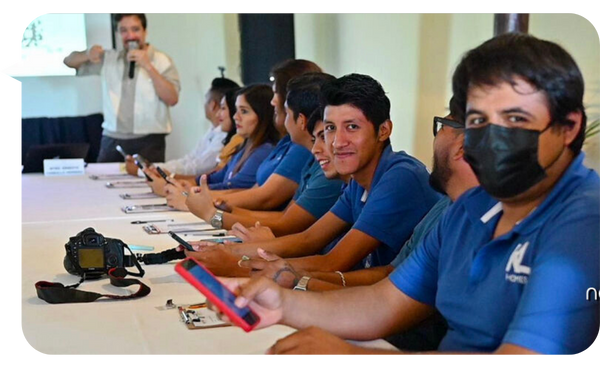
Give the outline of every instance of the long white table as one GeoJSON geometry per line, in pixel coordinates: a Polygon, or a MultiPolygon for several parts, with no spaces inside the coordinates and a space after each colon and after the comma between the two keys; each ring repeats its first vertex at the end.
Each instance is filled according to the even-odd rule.
{"type": "MultiPolygon", "coordinates": [[[[181,321],[177,309],[159,310],[169,298],[177,305],[202,302],[206,299],[173,271],[174,264],[153,265],[143,266],[147,274],[142,280],[153,290],[147,297],[124,301],[105,300],[89,303],[52,305],[38,298],[33,285],[41,280],[71,284],[78,282],[78,277],[68,274],[63,267],[64,245],[69,238],[85,228],[90,227],[107,237],[120,239],[129,244],[154,246],[156,252],[172,248],[178,244],[167,235],[150,235],[144,232],[141,225],[131,225],[132,220],[172,218],[179,222],[199,221],[192,214],[179,212],[166,212],[141,214],[125,214],[119,208],[127,204],[150,203],[162,203],[165,199],[122,200],[118,193],[148,192],[148,189],[107,189],[102,181],[93,181],[87,177],[92,173],[117,173],[117,165],[89,165],[87,176],[61,177],[45,177],[40,174],[26,174],[22,176],[22,325],[25,337],[34,348],[43,353],[62,354],[80,353],[93,354],[261,354],[277,340],[291,333],[293,329],[283,326],[276,326],[248,333],[236,327],[224,327],[189,331],[181,321]]],[[[108,279],[84,282],[78,289],[105,293],[126,295],[132,292],[111,286],[108,279]]],[[[382,339],[365,344],[385,348],[394,348],[382,339]]]]}

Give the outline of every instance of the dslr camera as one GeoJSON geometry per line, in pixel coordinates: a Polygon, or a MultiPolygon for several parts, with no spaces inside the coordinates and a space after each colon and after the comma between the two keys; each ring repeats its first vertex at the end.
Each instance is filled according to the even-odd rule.
{"type": "Polygon", "coordinates": [[[136,266],[141,274],[127,273],[141,277],[145,274],[138,261],[129,248],[125,243],[118,239],[107,238],[97,232],[92,228],[87,228],[71,238],[65,245],[66,253],[63,264],[68,273],[78,275],[87,279],[94,279],[99,278],[108,273],[110,269],[136,266]],[[124,249],[128,249],[131,255],[125,255],[124,249]]]}

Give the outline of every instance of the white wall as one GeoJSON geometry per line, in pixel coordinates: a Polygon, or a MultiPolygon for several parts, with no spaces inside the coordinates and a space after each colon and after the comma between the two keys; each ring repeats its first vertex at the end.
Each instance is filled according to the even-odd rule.
{"type": "Polygon", "coordinates": [[[171,111],[173,122],[173,131],[167,138],[167,159],[179,157],[190,151],[209,127],[210,123],[205,119],[203,106],[205,94],[214,78],[220,76],[218,66],[226,66],[226,76],[240,83],[241,79],[234,62],[228,63],[228,56],[235,57],[239,52],[239,35],[231,29],[237,30],[237,16],[227,17],[222,14],[147,14],[148,22],[148,40],[169,55],[174,61],[179,72],[181,81],[181,89],[179,102],[171,111]]]}
{"type": "Polygon", "coordinates": [[[350,73],[369,74],[381,83],[392,103],[391,118],[394,124],[391,142],[395,148],[413,152],[415,109],[417,94],[413,93],[418,87],[419,36],[420,18],[419,14],[403,14],[399,15],[377,14],[296,14],[294,18],[295,26],[296,57],[314,61],[327,72],[338,77],[350,73]]]}

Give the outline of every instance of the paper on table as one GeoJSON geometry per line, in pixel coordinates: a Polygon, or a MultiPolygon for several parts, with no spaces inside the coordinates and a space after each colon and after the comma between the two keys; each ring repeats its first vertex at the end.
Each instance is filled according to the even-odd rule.
{"type": "Polygon", "coordinates": [[[107,182],[106,185],[107,188],[141,188],[148,187],[148,185],[145,180],[140,181],[138,180],[129,180],[127,181],[119,181],[107,182]]]}
{"type": "Polygon", "coordinates": [[[130,178],[134,179],[128,174],[105,174],[103,175],[90,175],[89,178],[93,180],[106,180],[123,179],[130,178]]]}
{"type": "Polygon", "coordinates": [[[180,319],[184,322],[188,329],[199,329],[215,327],[219,327],[230,326],[230,324],[223,321],[218,318],[217,314],[204,306],[196,307],[191,306],[185,307],[177,307],[180,314],[180,319]]]}
{"type": "Polygon", "coordinates": [[[159,196],[152,192],[148,192],[144,193],[136,193],[132,194],[126,193],[119,194],[119,196],[123,199],[142,199],[155,198],[159,198],[159,196]]]}
{"type": "Polygon", "coordinates": [[[146,232],[150,234],[165,234],[171,231],[177,233],[205,231],[218,231],[223,232],[223,230],[214,229],[211,225],[205,222],[195,222],[193,223],[163,223],[159,224],[155,223],[148,224],[143,227],[146,232]]]}
{"type": "Polygon", "coordinates": [[[125,206],[121,208],[123,212],[128,213],[126,214],[137,213],[160,212],[171,211],[175,211],[176,209],[170,207],[166,204],[153,204],[149,205],[135,205],[125,206]]]}

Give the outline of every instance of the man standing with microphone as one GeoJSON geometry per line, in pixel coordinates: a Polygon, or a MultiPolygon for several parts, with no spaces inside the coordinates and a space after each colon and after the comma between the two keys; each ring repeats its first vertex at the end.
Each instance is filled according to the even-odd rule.
{"type": "Polygon", "coordinates": [[[66,65],[76,69],[78,76],[93,75],[100,75],[102,80],[104,122],[102,139],[98,162],[108,162],[123,161],[122,157],[114,148],[120,144],[126,152],[139,154],[153,162],[165,162],[165,136],[171,132],[172,126],[169,108],[178,102],[180,87],[179,76],[174,64],[169,56],[146,43],[147,29],[147,20],[145,14],[116,14],[114,18],[118,25],[117,29],[125,50],[104,50],[100,45],[95,45],[85,51],[73,52],[63,60],[66,65]]]}

